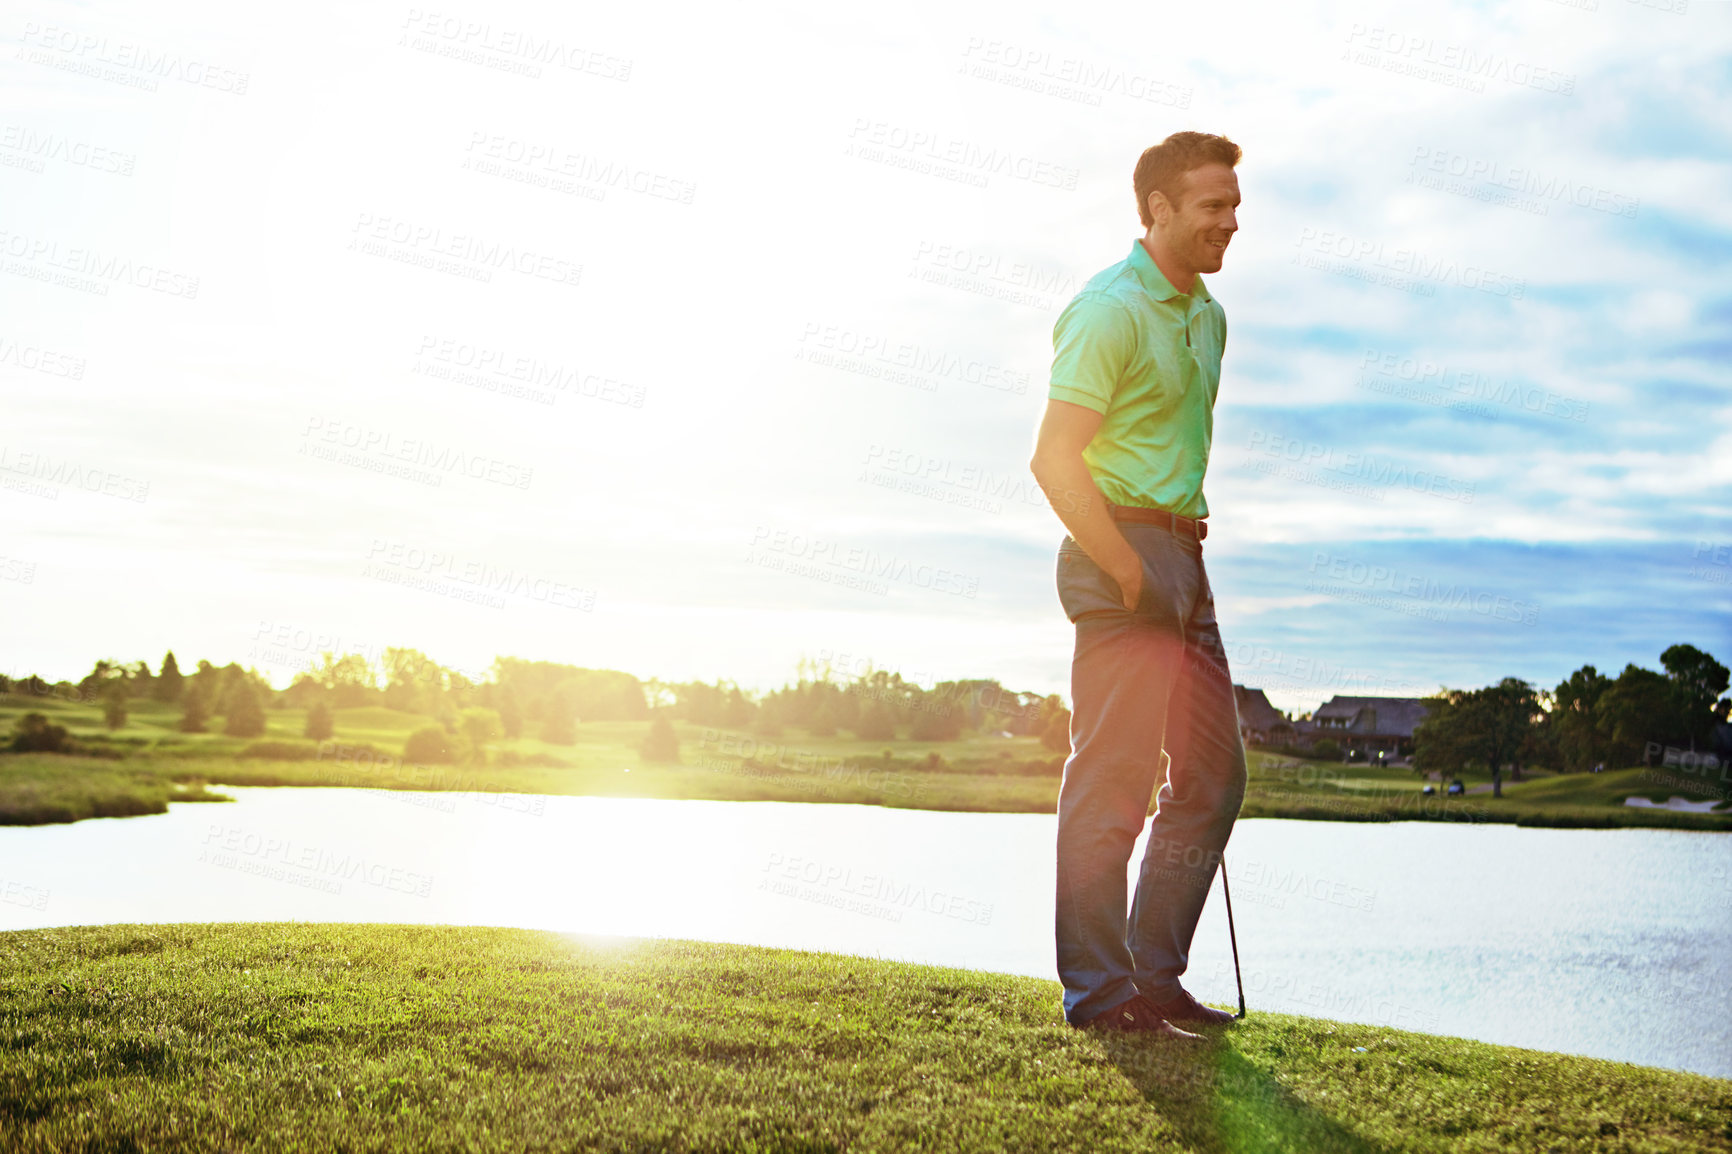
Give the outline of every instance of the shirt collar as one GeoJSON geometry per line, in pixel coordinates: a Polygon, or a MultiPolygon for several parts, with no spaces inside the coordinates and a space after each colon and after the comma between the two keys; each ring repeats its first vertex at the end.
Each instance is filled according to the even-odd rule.
{"type": "MultiPolygon", "coordinates": [[[[1133,241],[1129,262],[1143,286],[1153,299],[1162,302],[1186,296],[1174,287],[1150,255],[1140,239],[1133,241]]],[[[1208,303],[1212,300],[1201,275],[1197,273],[1190,296],[1196,304],[1208,303]]]]}

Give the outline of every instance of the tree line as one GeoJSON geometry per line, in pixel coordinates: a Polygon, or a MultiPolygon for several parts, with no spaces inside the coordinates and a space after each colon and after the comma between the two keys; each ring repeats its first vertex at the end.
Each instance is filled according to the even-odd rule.
{"type": "Polygon", "coordinates": [[[1524,767],[1543,766],[1570,773],[1647,763],[1655,751],[1672,748],[1706,753],[1724,746],[1728,703],[1717,700],[1729,685],[1729,669],[1707,653],[1689,644],[1669,646],[1660,656],[1661,672],[1630,664],[1614,679],[1585,664],[1549,691],[1513,676],[1477,690],[1445,690],[1427,699],[1428,715],[1415,729],[1415,769],[1453,773],[1471,769],[1491,773],[1494,795],[1500,794],[1503,770],[1519,781],[1524,767]]]}
{"type": "Polygon", "coordinates": [[[386,648],[381,658],[328,652],[280,691],[254,669],[199,660],[193,673],[185,674],[171,650],[154,673],[149,663],[101,659],[79,683],[0,677],[0,692],[35,694],[100,705],[110,730],[127,724],[129,703],[143,699],[180,706],[180,731],[256,738],[265,732],[267,709],[306,709],[305,736],[320,741],[333,735],[335,710],[374,706],[430,717],[450,736],[538,737],[553,744],[574,744],[579,721],[663,720],[750,731],[759,736],[777,737],[794,726],[817,738],[849,734],[861,740],[951,741],[970,731],[1067,739],[1069,715],[1058,696],[1012,691],[991,679],[952,680],[923,686],[897,672],[866,668],[847,676],[826,661],[801,660],[794,680],[766,693],[747,692],[732,682],[645,680],[626,672],[499,656],[480,682],[411,648],[386,648]]]}

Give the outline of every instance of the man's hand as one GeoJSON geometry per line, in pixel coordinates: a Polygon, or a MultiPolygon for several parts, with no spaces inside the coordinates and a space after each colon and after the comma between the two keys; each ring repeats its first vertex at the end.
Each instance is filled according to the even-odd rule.
{"type": "Polygon", "coordinates": [[[1082,455],[1102,421],[1102,415],[1086,407],[1049,398],[1030,467],[1053,508],[1080,547],[1118,584],[1127,610],[1134,612],[1140,599],[1143,580],[1142,561],[1115,524],[1082,455]]]}
{"type": "Polygon", "coordinates": [[[1124,573],[1107,570],[1120,588],[1126,611],[1135,612],[1139,601],[1143,580],[1140,558],[1135,567],[1124,573]]]}

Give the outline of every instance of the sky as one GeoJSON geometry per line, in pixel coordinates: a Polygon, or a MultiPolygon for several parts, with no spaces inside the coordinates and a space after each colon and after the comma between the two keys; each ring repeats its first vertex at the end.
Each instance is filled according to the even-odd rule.
{"type": "Polygon", "coordinates": [[[1055,551],[1064,531],[1027,474],[1060,310],[1090,276],[1125,257],[1140,234],[1130,176],[1139,152],[1179,129],[1224,133],[1242,146],[1240,229],[1209,286],[1230,326],[1205,491],[1212,515],[1204,554],[1235,679],[1298,711],[1341,693],[1414,695],[1517,676],[1549,687],[1586,662],[1613,672],[1682,641],[1732,659],[1732,4],[1719,0],[945,6],[381,4],[239,6],[8,5],[0,81],[0,673],[78,679],[97,658],[240,661],[284,686],[323,653],[411,647],[479,677],[499,654],[769,689],[806,660],[1067,694],[1071,631],[1055,596],[1055,551]]]}

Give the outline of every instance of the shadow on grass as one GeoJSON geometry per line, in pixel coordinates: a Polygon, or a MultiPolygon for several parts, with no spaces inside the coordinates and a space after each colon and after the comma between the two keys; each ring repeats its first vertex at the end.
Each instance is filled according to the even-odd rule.
{"type": "Polygon", "coordinates": [[[1364,1139],[1333,1118],[1307,1104],[1216,1036],[1204,1044],[1183,1044],[1145,1036],[1110,1034],[1101,1039],[1109,1059],[1187,1144],[1199,1150],[1227,1154],[1242,1151],[1330,1151],[1334,1154],[1381,1154],[1383,1147],[1364,1139]]]}

